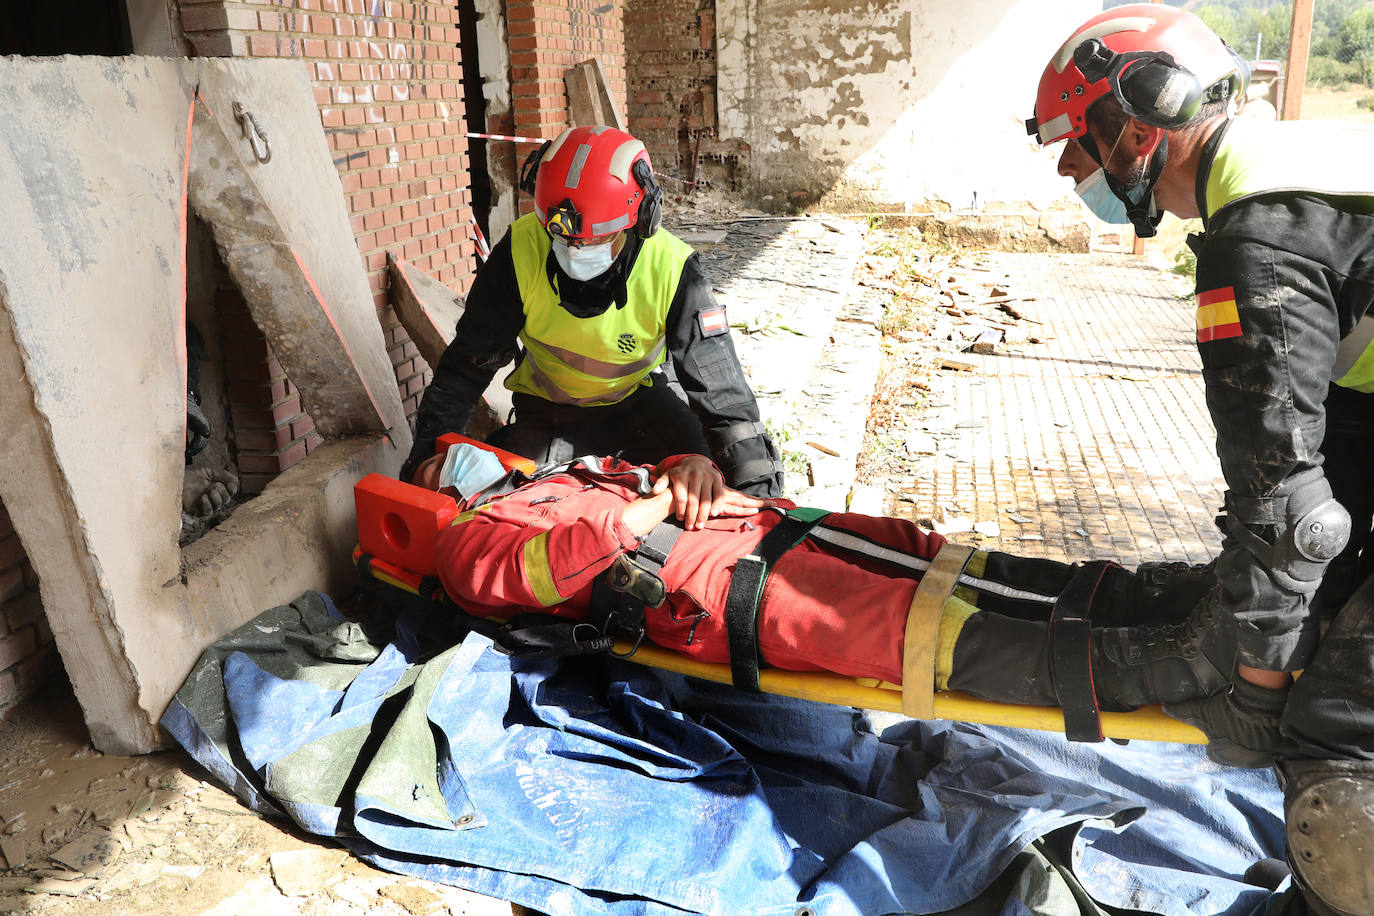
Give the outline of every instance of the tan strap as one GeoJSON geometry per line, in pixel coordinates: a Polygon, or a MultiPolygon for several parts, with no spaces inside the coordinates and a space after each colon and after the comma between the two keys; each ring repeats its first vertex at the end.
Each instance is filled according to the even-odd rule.
{"type": "Polygon", "coordinates": [[[945,542],[917,586],[910,605],[905,629],[903,659],[902,713],[909,718],[934,719],[934,691],[938,629],[943,607],[956,588],[960,576],[973,552],[971,547],[945,542]]]}

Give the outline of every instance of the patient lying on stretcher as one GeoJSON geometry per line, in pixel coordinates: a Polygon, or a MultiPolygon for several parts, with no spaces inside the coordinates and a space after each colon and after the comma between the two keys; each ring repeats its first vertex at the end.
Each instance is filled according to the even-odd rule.
{"type": "MultiPolygon", "coordinates": [[[[727,488],[719,471],[701,455],[675,456],[654,467],[636,467],[610,458],[586,459],[530,477],[505,473],[479,446],[463,443],[421,465],[414,482],[455,496],[464,511],[438,537],[438,574],[449,596],[473,614],[504,617],[527,611],[625,625],[627,603],[643,613],[641,636],[666,649],[706,662],[732,664],[737,684],[757,665],[903,682],[903,638],[918,586],[947,541],[903,519],[799,510],[786,500],[763,501],[727,488]]],[[[1236,653],[1229,628],[1211,627],[1200,635],[1184,619],[1207,605],[1211,570],[1156,564],[1131,573],[1111,563],[1068,564],[980,550],[968,554],[953,590],[937,596],[934,685],[996,702],[1065,706],[1066,713],[1184,702],[1226,689],[1236,653]]]]}

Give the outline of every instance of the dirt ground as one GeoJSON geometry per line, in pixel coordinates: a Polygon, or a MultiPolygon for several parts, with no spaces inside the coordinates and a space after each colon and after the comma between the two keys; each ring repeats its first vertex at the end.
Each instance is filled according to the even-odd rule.
{"type": "Polygon", "coordinates": [[[63,678],[55,678],[37,697],[13,710],[0,725],[0,847],[11,868],[0,872],[0,914],[59,916],[126,916],[132,914],[227,916],[351,916],[358,913],[422,916],[518,916],[531,912],[507,903],[378,870],[337,848],[300,834],[288,824],[258,816],[221,789],[182,752],[170,751],[133,758],[104,755],[92,748],[75,699],[63,678]]]}

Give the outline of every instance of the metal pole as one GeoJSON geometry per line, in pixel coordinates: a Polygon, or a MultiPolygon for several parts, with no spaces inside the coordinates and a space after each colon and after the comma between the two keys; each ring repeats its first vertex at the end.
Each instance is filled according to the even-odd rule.
{"type": "Polygon", "coordinates": [[[1294,0],[1290,42],[1280,115],[1283,120],[1298,120],[1301,116],[1302,97],[1305,84],[1313,14],[1313,0],[1294,0]]]}

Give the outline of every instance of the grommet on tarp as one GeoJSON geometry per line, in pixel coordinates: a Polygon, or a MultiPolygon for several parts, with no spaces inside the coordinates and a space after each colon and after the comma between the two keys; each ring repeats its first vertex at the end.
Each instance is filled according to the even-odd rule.
{"type": "Polygon", "coordinates": [[[244,138],[248,140],[255,157],[260,164],[265,164],[270,161],[272,155],[268,135],[251,112],[247,110],[241,102],[235,101],[233,105],[234,116],[241,126],[244,138]]]}

